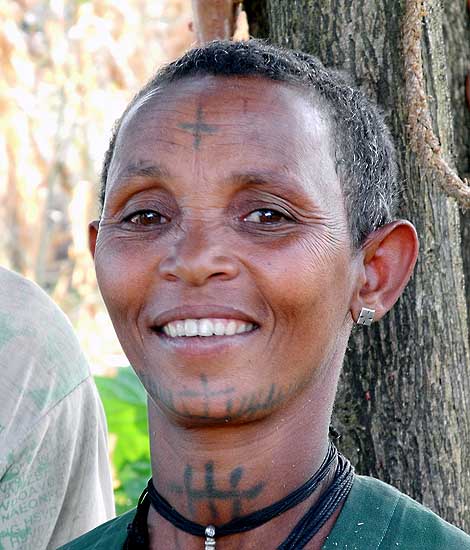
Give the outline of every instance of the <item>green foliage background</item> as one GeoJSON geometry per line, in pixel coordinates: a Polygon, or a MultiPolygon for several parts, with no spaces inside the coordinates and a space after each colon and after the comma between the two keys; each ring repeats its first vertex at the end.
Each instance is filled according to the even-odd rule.
{"type": "Polygon", "coordinates": [[[111,456],[115,486],[116,512],[120,514],[135,506],[139,497],[151,475],[148,433],[147,424],[147,405],[146,392],[131,367],[117,369],[116,375],[112,377],[94,376],[103,403],[106,414],[111,443],[111,456]]]}

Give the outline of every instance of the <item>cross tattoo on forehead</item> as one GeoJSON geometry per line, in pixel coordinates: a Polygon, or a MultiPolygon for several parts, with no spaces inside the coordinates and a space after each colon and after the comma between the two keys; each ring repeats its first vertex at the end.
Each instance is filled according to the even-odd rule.
{"type": "Polygon", "coordinates": [[[194,137],[193,145],[195,149],[199,149],[203,133],[204,134],[213,134],[217,132],[216,127],[207,124],[203,122],[203,111],[200,105],[197,110],[196,117],[196,121],[193,123],[182,123],[177,126],[184,130],[191,131],[194,137]]]}

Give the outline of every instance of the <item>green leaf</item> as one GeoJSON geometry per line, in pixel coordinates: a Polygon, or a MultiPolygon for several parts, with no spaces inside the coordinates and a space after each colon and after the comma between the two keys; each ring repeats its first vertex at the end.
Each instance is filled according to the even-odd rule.
{"type": "Polygon", "coordinates": [[[109,432],[115,443],[111,457],[117,484],[115,492],[117,513],[122,513],[135,506],[140,495],[151,475],[147,417],[147,404],[146,393],[140,382],[130,366],[117,369],[116,375],[112,377],[95,376],[95,380],[105,409],[109,432]]]}

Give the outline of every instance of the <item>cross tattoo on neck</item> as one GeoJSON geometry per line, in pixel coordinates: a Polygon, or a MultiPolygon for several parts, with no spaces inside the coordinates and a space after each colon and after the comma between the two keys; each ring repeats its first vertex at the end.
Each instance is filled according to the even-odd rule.
{"type": "Polygon", "coordinates": [[[188,130],[192,132],[194,139],[193,145],[196,150],[199,148],[203,134],[213,134],[217,132],[217,128],[209,125],[203,122],[203,111],[200,105],[197,110],[196,117],[196,121],[193,123],[182,123],[177,126],[184,130],[188,130]]]}
{"type": "Polygon", "coordinates": [[[196,488],[193,484],[193,467],[187,464],[184,475],[184,487],[175,484],[171,488],[172,492],[179,494],[185,494],[191,516],[195,516],[195,505],[205,501],[209,507],[212,517],[215,522],[218,518],[217,501],[231,501],[233,518],[240,517],[242,510],[242,501],[255,499],[261,493],[265,486],[265,482],[259,482],[244,490],[239,488],[239,484],[242,478],[244,471],[242,467],[233,468],[228,481],[228,486],[225,490],[217,488],[214,477],[214,463],[212,461],[205,463],[205,480],[203,488],[196,488]]]}

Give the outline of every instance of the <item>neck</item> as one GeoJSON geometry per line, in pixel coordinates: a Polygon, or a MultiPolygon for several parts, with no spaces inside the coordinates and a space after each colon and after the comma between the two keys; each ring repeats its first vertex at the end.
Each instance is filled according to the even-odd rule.
{"type": "Polygon", "coordinates": [[[328,432],[333,396],[318,400],[318,388],[313,389],[263,420],[234,425],[219,425],[190,428],[173,423],[153,403],[149,403],[150,434],[159,434],[151,440],[153,481],[156,488],[181,515],[203,525],[213,524],[221,525],[236,517],[258,510],[281,499],[301,485],[319,468],[326,454],[328,445],[328,432]]]}

